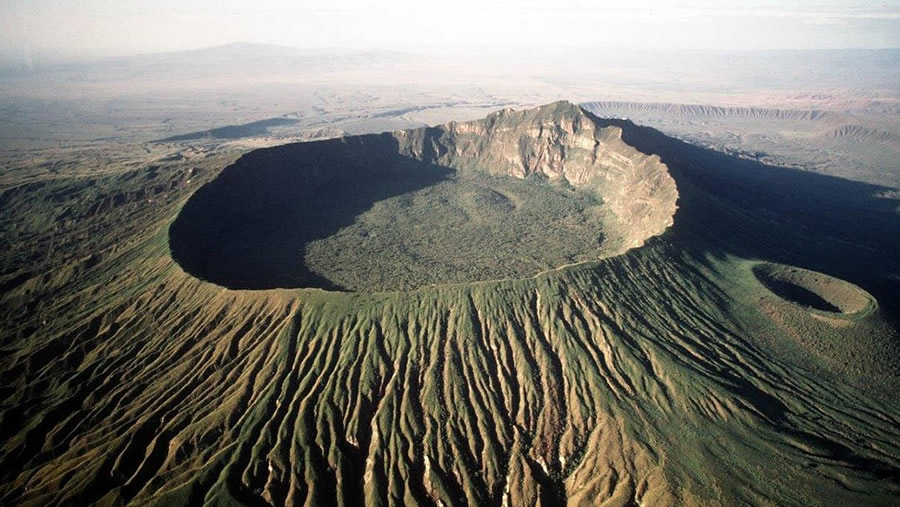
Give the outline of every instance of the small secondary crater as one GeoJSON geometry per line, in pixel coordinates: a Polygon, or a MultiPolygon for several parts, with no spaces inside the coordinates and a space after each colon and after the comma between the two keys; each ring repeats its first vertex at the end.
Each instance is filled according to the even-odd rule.
{"type": "Polygon", "coordinates": [[[865,291],[853,284],[825,274],[796,267],[770,263],[762,263],[753,268],[754,275],[770,291],[782,299],[818,312],[838,315],[859,317],[870,313],[876,304],[875,299],[865,291]]]}

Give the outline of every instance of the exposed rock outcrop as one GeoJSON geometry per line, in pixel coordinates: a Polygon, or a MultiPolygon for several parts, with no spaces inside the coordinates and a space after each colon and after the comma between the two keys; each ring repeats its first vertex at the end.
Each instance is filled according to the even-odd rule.
{"type": "Polygon", "coordinates": [[[524,178],[534,174],[542,175],[552,181],[561,179],[576,187],[594,192],[607,204],[617,219],[615,235],[621,237],[626,248],[640,246],[648,238],[659,234],[672,224],[678,195],[675,183],[658,156],[644,154],[623,141],[621,128],[614,126],[600,126],[578,106],[562,101],[525,111],[506,109],[494,113],[481,120],[395,132],[401,152],[416,159],[461,170],[478,170],[524,178]]]}

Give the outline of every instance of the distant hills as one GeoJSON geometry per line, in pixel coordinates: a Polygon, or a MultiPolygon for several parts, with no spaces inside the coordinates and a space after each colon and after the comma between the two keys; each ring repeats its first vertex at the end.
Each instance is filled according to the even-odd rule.
{"type": "Polygon", "coordinates": [[[667,87],[691,85],[703,91],[713,83],[720,89],[724,87],[804,88],[855,87],[896,89],[900,80],[900,49],[775,50],[771,51],[657,51],[605,48],[567,48],[557,47],[527,48],[468,48],[434,49],[427,46],[400,51],[335,48],[300,48],[268,44],[239,42],[219,46],[190,50],[50,63],[38,59],[27,62],[19,55],[0,56],[0,78],[61,74],[74,81],[208,79],[220,77],[277,79],[292,76],[349,70],[359,71],[376,66],[381,70],[390,70],[398,82],[412,75],[419,81],[426,70],[439,82],[444,77],[493,72],[498,77],[522,76],[578,80],[589,77],[635,84],[641,81],[648,87],[659,87],[665,79],[667,87]]]}

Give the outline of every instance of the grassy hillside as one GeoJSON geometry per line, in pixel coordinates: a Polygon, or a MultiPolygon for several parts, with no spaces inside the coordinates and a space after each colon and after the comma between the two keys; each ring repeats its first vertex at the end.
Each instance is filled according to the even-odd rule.
{"type": "MultiPolygon", "coordinates": [[[[185,162],[109,176],[5,189],[0,200],[4,238],[19,238],[3,260],[0,452],[0,503],[274,504],[602,504],[892,504],[900,493],[900,415],[897,336],[900,228],[895,201],[874,198],[878,187],[738,159],[686,144],[629,123],[591,118],[597,125],[621,128],[621,140],[642,153],[658,155],[678,187],[678,209],[671,228],[623,254],[515,280],[474,282],[379,293],[343,293],[316,289],[230,290],[190,275],[170,258],[169,229],[188,197],[219,171],[196,171],[188,183],[185,162]],[[759,267],[777,265],[826,273],[874,301],[865,312],[810,309],[804,299],[771,290],[759,267]],[[165,181],[159,199],[150,204],[140,190],[165,181]],[[67,255],[39,255],[52,236],[67,255]],[[90,209],[86,191],[99,203],[117,191],[127,196],[90,209]],[[50,232],[63,212],[84,217],[50,232]]],[[[828,300],[834,294],[806,279],[778,277],[828,300]]],[[[222,169],[230,160],[210,160],[205,163],[222,169]]]]}

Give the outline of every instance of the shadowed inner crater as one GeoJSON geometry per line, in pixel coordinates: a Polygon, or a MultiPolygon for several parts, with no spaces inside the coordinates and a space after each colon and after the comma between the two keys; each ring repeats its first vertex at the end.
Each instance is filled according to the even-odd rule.
{"type": "Polygon", "coordinates": [[[399,155],[395,141],[390,136],[365,136],[361,138],[299,144],[254,152],[245,156],[193,196],[169,230],[172,255],[186,271],[200,278],[232,289],[256,289],[312,287],[330,290],[370,291],[412,289],[428,285],[527,276],[569,263],[595,259],[611,247],[602,233],[607,214],[597,196],[535,175],[526,179],[471,171],[459,171],[399,155]]]}
{"type": "Polygon", "coordinates": [[[867,293],[853,284],[824,274],[799,268],[768,263],[764,263],[754,267],[754,273],[763,285],[779,297],[796,304],[819,311],[852,315],[862,313],[874,304],[874,299],[867,293]]]}

